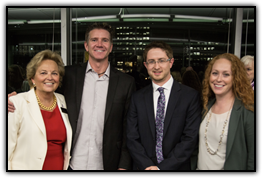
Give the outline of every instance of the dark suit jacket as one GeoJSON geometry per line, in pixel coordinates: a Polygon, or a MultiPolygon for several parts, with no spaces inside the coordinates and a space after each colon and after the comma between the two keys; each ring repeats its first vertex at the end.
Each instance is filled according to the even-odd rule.
{"type": "MultiPolygon", "coordinates": [[[[229,124],[228,129],[228,133],[226,151],[226,159],[224,165],[224,170],[255,170],[254,163],[254,151],[255,147],[254,142],[255,141],[254,136],[255,131],[254,130],[254,112],[246,109],[241,101],[237,98],[236,98],[231,112],[229,124]]],[[[192,168],[194,171],[197,167],[197,158],[198,154],[195,154],[192,158],[192,168]]],[[[208,102],[208,111],[212,106],[216,100],[213,99],[208,102]]],[[[204,119],[204,115],[202,119],[204,119]]]]}
{"type": "MultiPolygon", "coordinates": [[[[119,168],[131,169],[131,158],[129,154],[128,150],[126,146],[126,117],[130,102],[131,95],[135,90],[135,83],[134,79],[130,76],[123,73],[115,69],[111,65],[110,70],[109,83],[107,96],[105,116],[104,126],[103,141],[103,161],[105,170],[116,170],[119,168]]],[[[79,135],[76,134],[76,130],[80,108],[83,90],[86,69],[87,63],[77,65],[69,66],[65,66],[65,77],[64,75],[61,91],[64,94],[67,106],[69,118],[72,127],[73,133],[73,140],[72,151],[74,148],[74,143],[79,135]]]]}
{"type": "Polygon", "coordinates": [[[190,170],[190,157],[198,143],[198,133],[201,120],[201,108],[199,95],[197,91],[184,85],[180,84],[174,80],[169,99],[164,123],[163,144],[162,142],[164,160],[159,164],[157,164],[156,154],[155,150],[156,142],[155,120],[153,104],[153,91],[152,84],[140,90],[133,94],[127,119],[127,145],[134,162],[134,169],[144,170],[145,168],[156,165],[161,170],[190,170]]]}

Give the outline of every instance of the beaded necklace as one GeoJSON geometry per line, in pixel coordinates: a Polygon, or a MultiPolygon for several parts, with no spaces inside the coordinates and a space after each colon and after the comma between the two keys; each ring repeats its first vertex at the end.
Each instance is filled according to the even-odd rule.
{"type": "Polygon", "coordinates": [[[207,120],[205,131],[205,137],[204,135],[205,141],[205,143],[208,153],[212,155],[216,155],[221,145],[223,137],[224,137],[224,134],[225,128],[228,122],[229,117],[229,113],[231,113],[230,111],[232,108],[234,102],[233,102],[230,108],[231,108],[228,112],[226,120],[224,121],[223,130],[222,128],[222,133],[221,133],[219,142],[218,147],[216,150],[217,151],[214,151],[209,147],[207,137],[207,131],[209,123],[211,118],[212,112],[211,108],[212,109],[211,107],[210,109],[210,114],[208,119],[207,120]]]}

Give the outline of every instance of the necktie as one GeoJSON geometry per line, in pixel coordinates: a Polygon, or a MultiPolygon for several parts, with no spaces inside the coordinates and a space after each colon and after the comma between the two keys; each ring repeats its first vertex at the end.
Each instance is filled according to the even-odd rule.
{"type": "Polygon", "coordinates": [[[160,97],[159,95],[157,106],[156,119],[156,154],[158,163],[159,163],[164,160],[163,156],[162,147],[163,134],[164,124],[164,117],[165,105],[165,101],[164,88],[160,87],[157,89],[160,93],[160,97]]]}

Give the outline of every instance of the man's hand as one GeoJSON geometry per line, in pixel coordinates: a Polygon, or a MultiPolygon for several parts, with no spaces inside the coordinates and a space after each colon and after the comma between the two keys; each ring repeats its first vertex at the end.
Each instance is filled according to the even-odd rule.
{"type": "Polygon", "coordinates": [[[157,166],[149,166],[151,167],[148,167],[144,170],[159,170],[157,166]]]}
{"type": "Polygon", "coordinates": [[[117,169],[120,170],[125,170],[127,169],[119,168],[117,169]]]}
{"type": "Polygon", "coordinates": [[[11,92],[13,93],[8,94],[8,114],[10,112],[14,112],[15,108],[12,102],[10,100],[9,102],[9,97],[12,96],[16,95],[18,93],[15,92],[11,92]]]}

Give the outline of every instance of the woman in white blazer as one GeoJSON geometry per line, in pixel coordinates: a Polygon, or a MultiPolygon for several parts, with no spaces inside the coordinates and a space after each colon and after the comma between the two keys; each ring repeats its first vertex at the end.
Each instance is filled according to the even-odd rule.
{"type": "Polygon", "coordinates": [[[67,170],[69,162],[72,137],[72,131],[67,114],[66,103],[63,95],[55,93],[54,92],[61,83],[64,72],[63,62],[59,55],[49,50],[38,52],[27,66],[27,78],[31,87],[30,91],[10,97],[9,99],[14,105],[16,109],[13,113],[8,113],[8,170],[67,170]]]}

